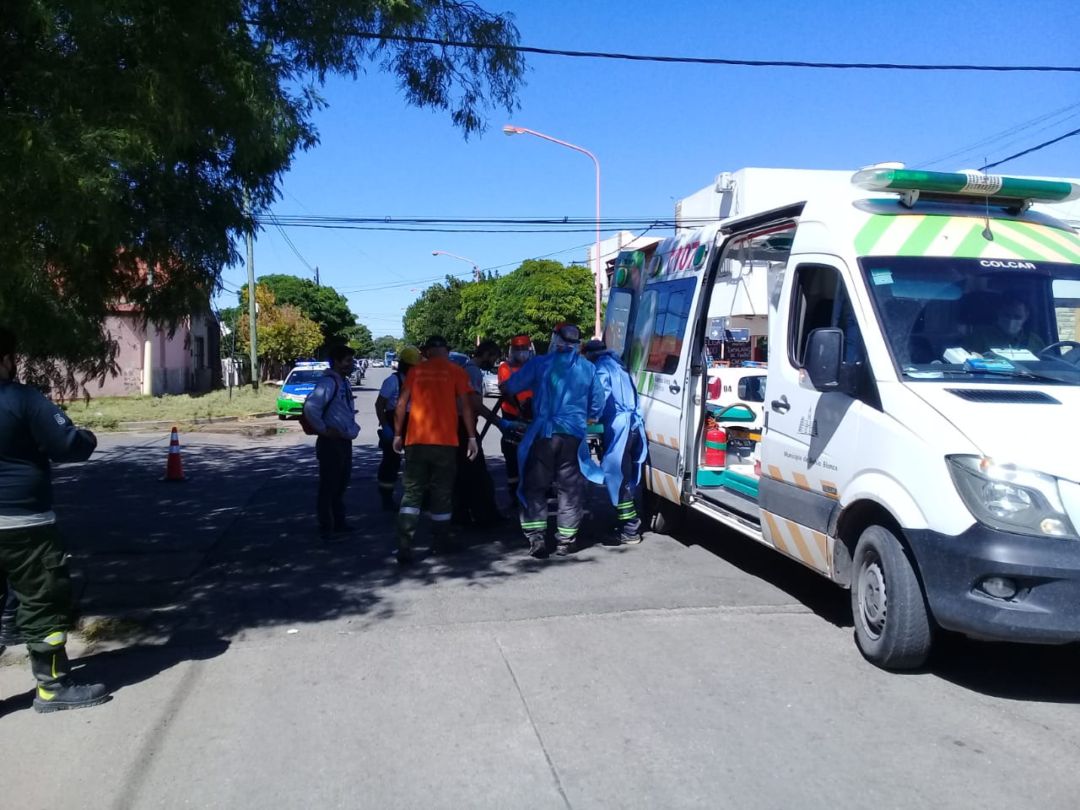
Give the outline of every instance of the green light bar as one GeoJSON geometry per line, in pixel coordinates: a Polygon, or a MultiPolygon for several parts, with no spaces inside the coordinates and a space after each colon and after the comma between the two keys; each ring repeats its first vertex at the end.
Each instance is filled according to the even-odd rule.
{"type": "Polygon", "coordinates": [[[1040,202],[1064,202],[1080,198],[1080,185],[1062,180],[1038,180],[977,173],[946,173],[893,168],[878,168],[872,167],[855,172],[851,183],[868,190],[901,192],[912,191],[1040,202]]]}

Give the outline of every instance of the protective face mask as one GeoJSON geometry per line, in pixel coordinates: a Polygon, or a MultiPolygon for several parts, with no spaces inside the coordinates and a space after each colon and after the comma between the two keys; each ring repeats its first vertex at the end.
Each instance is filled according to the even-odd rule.
{"type": "Polygon", "coordinates": [[[522,365],[530,359],[531,353],[529,349],[519,349],[510,351],[510,360],[513,365],[522,365]]]}

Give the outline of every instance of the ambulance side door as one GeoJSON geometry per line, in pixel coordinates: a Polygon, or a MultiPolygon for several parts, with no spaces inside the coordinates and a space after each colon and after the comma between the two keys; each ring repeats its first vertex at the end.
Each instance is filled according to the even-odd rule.
{"type": "Polygon", "coordinates": [[[638,326],[632,351],[637,354],[635,366],[640,369],[636,378],[646,429],[649,453],[648,458],[647,483],[650,489],[662,497],[677,503],[681,501],[682,483],[686,465],[685,454],[694,444],[686,441],[687,398],[691,393],[690,359],[696,310],[701,292],[703,272],[650,282],[645,287],[638,312],[638,326]]]}
{"type": "Polygon", "coordinates": [[[861,410],[879,401],[868,363],[858,318],[841,260],[832,256],[798,256],[791,260],[778,312],[770,326],[770,358],[766,393],[767,431],[762,446],[762,475],[759,492],[764,535],[779,550],[828,576],[832,570],[832,546],[827,534],[840,494],[856,470],[861,410]],[[838,385],[816,388],[808,371],[808,348],[817,329],[839,344],[838,385]]]}

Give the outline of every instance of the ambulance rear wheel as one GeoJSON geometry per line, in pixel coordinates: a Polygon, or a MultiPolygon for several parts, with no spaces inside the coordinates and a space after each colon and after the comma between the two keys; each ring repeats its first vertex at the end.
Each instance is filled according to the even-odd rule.
{"type": "Polygon", "coordinates": [[[684,511],[682,506],[673,503],[651,492],[647,494],[647,506],[651,520],[652,531],[670,536],[680,530],[684,517],[684,511]]]}
{"type": "Polygon", "coordinates": [[[922,666],[928,657],[932,643],[932,628],[923,592],[908,554],[894,533],[883,526],[869,526],[861,535],[854,553],[851,598],[856,644],[868,661],[882,668],[892,670],[910,670],[922,666]]]}

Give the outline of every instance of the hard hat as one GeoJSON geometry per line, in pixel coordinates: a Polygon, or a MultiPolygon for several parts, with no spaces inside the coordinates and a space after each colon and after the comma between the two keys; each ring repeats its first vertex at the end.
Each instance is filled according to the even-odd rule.
{"type": "Polygon", "coordinates": [[[517,335],[512,338],[509,345],[513,348],[530,348],[532,344],[531,338],[527,335],[517,335]]]}
{"type": "Polygon", "coordinates": [[[403,348],[398,357],[399,364],[415,365],[421,362],[420,350],[412,346],[408,346],[403,348]]]}

